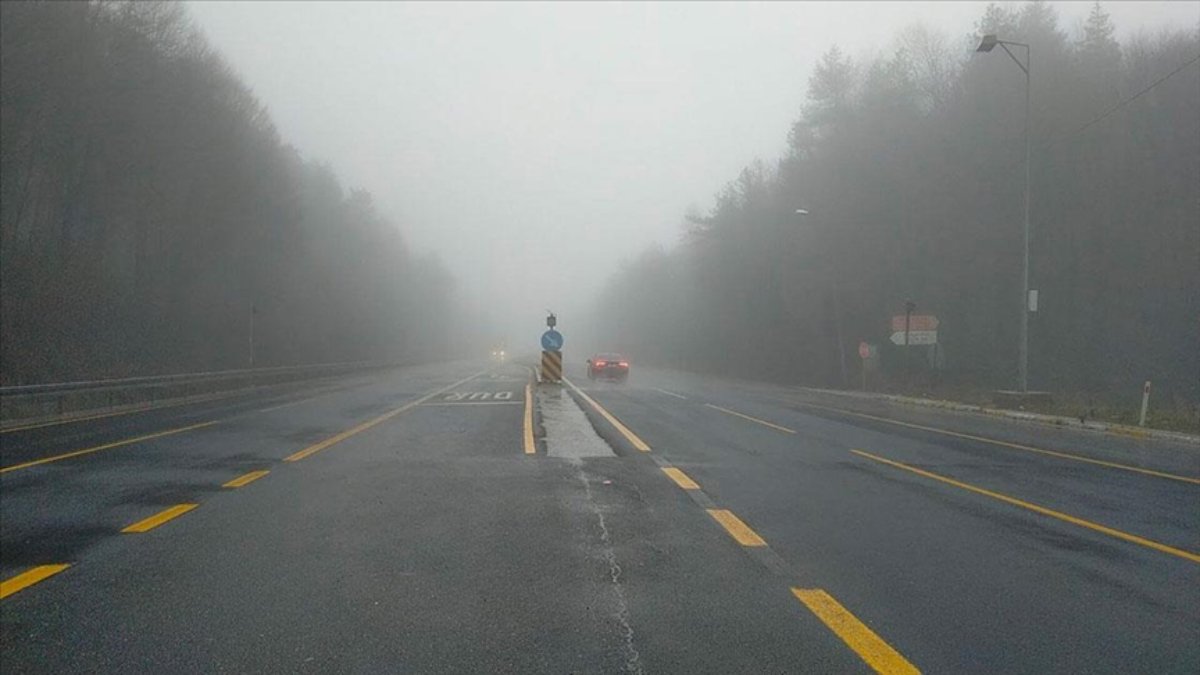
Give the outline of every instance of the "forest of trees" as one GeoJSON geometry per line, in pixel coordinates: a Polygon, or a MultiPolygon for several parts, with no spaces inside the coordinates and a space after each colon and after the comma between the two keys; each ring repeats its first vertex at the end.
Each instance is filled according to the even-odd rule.
{"type": "Polygon", "coordinates": [[[437,260],[412,256],[395,226],[377,212],[368,193],[344,189],[328,167],[307,160],[280,139],[265,109],[191,24],[181,4],[151,2],[3,2],[0,7],[3,53],[0,81],[0,336],[0,372],[4,384],[311,363],[429,359],[445,356],[437,339],[456,318],[452,279],[437,260]]]}
{"type": "Polygon", "coordinates": [[[939,318],[944,369],[922,385],[1011,389],[1016,383],[1020,300],[1024,170],[1024,74],[1003,51],[973,54],[981,33],[1032,45],[1032,230],[1031,287],[1040,291],[1040,307],[1030,318],[1030,388],[1100,397],[1136,397],[1143,379],[1153,380],[1158,394],[1184,403],[1200,401],[1200,118],[1200,25],[1117,42],[1111,20],[1098,4],[1077,34],[1067,35],[1049,4],[1034,2],[1011,9],[991,5],[971,35],[949,39],[917,26],[897,35],[897,49],[862,63],[831,47],[810,76],[805,104],[778,165],[752,164],[720,193],[711,212],[689,214],[680,246],[649,250],[612,278],[598,307],[608,343],[647,362],[734,375],[835,386],[858,386],[860,339],[882,347],[881,387],[896,389],[915,380],[895,372],[905,361],[888,341],[890,316],[904,313],[906,299],[939,318]]]}

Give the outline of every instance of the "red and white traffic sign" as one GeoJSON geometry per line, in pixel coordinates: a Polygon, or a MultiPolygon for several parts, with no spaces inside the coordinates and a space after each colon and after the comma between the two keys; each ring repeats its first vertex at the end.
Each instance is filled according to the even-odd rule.
{"type": "MultiPolygon", "coordinates": [[[[910,331],[936,331],[939,325],[939,321],[935,315],[917,315],[915,314],[908,317],[908,324],[907,329],[910,331]]],[[[902,332],[906,330],[906,315],[897,315],[892,317],[891,328],[893,332],[902,332]]]]}
{"type": "Polygon", "coordinates": [[[858,349],[858,353],[861,359],[868,359],[870,356],[870,346],[864,341],[860,341],[858,349]]]}

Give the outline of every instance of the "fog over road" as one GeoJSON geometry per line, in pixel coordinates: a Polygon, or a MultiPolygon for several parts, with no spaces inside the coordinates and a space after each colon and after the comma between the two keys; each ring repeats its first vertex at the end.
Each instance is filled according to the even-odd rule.
{"type": "Polygon", "coordinates": [[[1200,673],[1200,11],[1200,2],[292,2],[0,1],[0,675],[11,673],[1115,673],[1200,673]]]}
{"type": "MultiPolygon", "coordinates": [[[[462,295],[486,326],[511,342],[548,307],[578,321],[591,310],[594,297],[612,274],[650,245],[677,246],[688,207],[707,212],[722,187],[757,158],[772,166],[781,157],[796,118],[808,105],[807,86],[823,54],[836,45],[865,71],[876,57],[888,57],[904,45],[903,30],[923,25],[958,61],[975,49],[973,30],[989,2],[545,3],[430,3],[210,2],[187,3],[195,22],[266,106],[283,136],[306,156],[329,162],[351,187],[367,189],[417,250],[435,252],[451,267],[462,295]]],[[[1123,43],[1137,34],[1195,25],[1200,8],[1195,2],[1103,2],[1123,43]]],[[[1050,2],[1062,32],[1076,40],[1092,4],[1087,2],[1050,2]]]]}

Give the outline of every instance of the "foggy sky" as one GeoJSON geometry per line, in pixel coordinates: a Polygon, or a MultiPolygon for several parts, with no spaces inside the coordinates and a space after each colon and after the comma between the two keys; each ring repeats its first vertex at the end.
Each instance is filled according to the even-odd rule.
{"type": "MultiPolygon", "coordinates": [[[[188,3],[198,25],[267,106],[284,139],[309,157],[328,161],[347,186],[368,189],[418,252],[437,252],[457,278],[463,298],[484,312],[514,348],[535,349],[544,308],[554,308],[570,341],[570,327],[616,267],[654,241],[670,247],[679,238],[681,217],[690,204],[706,211],[717,191],[756,157],[773,163],[785,146],[788,129],[801,112],[809,72],[819,56],[835,43],[857,59],[891,51],[897,32],[913,22],[928,25],[964,46],[987,2],[878,3],[644,4],[213,2],[188,3]]],[[[1123,39],[1140,30],[1153,32],[1167,26],[1196,26],[1200,3],[1104,2],[1123,39]]],[[[1056,2],[1061,27],[1074,34],[1092,3],[1056,2]]]]}

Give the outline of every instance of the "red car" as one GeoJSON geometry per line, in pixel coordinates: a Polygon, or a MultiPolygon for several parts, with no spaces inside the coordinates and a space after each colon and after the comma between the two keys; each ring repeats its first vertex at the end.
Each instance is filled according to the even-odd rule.
{"type": "Polygon", "coordinates": [[[588,360],[588,377],[592,380],[605,379],[623,382],[627,380],[630,369],[628,360],[620,355],[613,353],[598,353],[588,360]]]}

